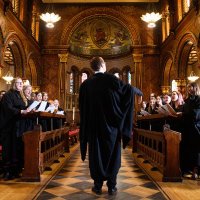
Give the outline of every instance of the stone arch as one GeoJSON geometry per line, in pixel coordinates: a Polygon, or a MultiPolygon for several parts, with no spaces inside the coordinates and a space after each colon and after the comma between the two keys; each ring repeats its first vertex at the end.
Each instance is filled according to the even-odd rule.
{"type": "Polygon", "coordinates": [[[27,57],[27,69],[30,69],[25,71],[25,76],[26,78],[31,80],[31,84],[34,86],[35,86],[39,85],[38,80],[38,75],[39,73],[40,75],[40,71],[38,74],[38,68],[37,66],[39,66],[39,64],[36,58],[39,56],[35,55],[34,54],[32,51],[27,57]]]}
{"type": "Polygon", "coordinates": [[[198,42],[195,36],[191,33],[187,33],[180,39],[176,52],[176,57],[177,63],[176,63],[178,70],[178,76],[181,78],[185,78],[187,75],[187,64],[189,55],[192,45],[195,45],[197,48],[197,42],[198,42]]]}
{"type": "Polygon", "coordinates": [[[118,75],[116,76],[121,79],[122,79],[122,72],[119,68],[115,67],[113,68],[111,68],[108,72],[114,75],[117,73],[119,74],[119,77],[118,76],[118,75]]]}
{"type": "Polygon", "coordinates": [[[117,72],[118,73],[121,75],[121,70],[119,68],[115,67],[111,69],[110,68],[109,73],[113,73],[112,74],[117,72]]]}
{"type": "Polygon", "coordinates": [[[64,45],[69,44],[69,40],[71,35],[79,24],[83,22],[83,20],[89,19],[89,18],[97,16],[105,16],[114,20],[115,20],[122,25],[129,31],[131,38],[133,44],[141,44],[141,39],[137,30],[134,26],[133,24],[128,23],[128,20],[124,14],[122,14],[122,13],[110,8],[91,8],[81,12],[70,20],[68,24],[64,29],[61,36],[61,40],[60,44],[64,45]]]}
{"type": "Polygon", "coordinates": [[[71,71],[78,72],[79,72],[79,70],[77,66],[73,65],[72,64],[70,71],[71,73],[71,71]]]}
{"type": "Polygon", "coordinates": [[[87,72],[90,77],[93,73],[93,71],[91,69],[87,68],[82,68],[80,72],[81,75],[83,72],[87,72]]]}
{"type": "MultiPolygon", "coordinates": [[[[24,49],[25,49],[23,44],[19,37],[18,36],[15,32],[11,32],[6,36],[4,44],[5,50],[7,46],[10,46],[13,56],[15,65],[15,76],[19,76],[24,77],[25,73],[25,69],[27,65],[26,59],[26,55],[24,49]]],[[[5,51],[4,53],[3,51],[3,57],[4,55],[5,51]]]]}
{"type": "Polygon", "coordinates": [[[173,66],[174,60],[173,56],[171,52],[167,52],[165,56],[166,57],[163,57],[161,64],[161,66],[165,66],[163,67],[162,80],[162,85],[165,86],[169,86],[170,84],[170,78],[171,80],[170,73],[171,71],[173,66]]]}
{"type": "Polygon", "coordinates": [[[93,73],[94,72],[90,69],[85,67],[81,69],[80,72],[80,81],[79,85],[86,79],[88,79],[93,73]],[[83,77],[83,73],[86,73],[87,75],[87,77],[83,77]]]}

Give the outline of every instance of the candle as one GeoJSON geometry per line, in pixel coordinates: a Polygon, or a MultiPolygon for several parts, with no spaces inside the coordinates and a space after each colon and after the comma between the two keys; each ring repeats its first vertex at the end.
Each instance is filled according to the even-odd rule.
{"type": "Polygon", "coordinates": [[[75,107],[73,107],[73,117],[72,118],[74,122],[75,119],[75,107]]]}

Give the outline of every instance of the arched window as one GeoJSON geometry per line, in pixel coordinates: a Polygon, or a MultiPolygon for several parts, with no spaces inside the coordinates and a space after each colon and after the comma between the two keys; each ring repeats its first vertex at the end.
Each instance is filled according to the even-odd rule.
{"type": "Polygon", "coordinates": [[[131,67],[127,66],[125,68],[124,66],[123,73],[123,81],[127,83],[131,84],[131,75],[130,68],[131,67]]]}
{"type": "Polygon", "coordinates": [[[128,83],[131,84],[131,74],[129,69],[128,72],[128,83]]]}
{"type": "Polygon", "coordinates": [[[82,72],[81,79],[81,83],[85,81],[88,77],[88,74],[86,72],[82,72]]]}
{"type": "Polygon", "coordinates": [[[79,72],[77,67],[76,66],[72,66],[70,76],[70,93],[78,93],[79,89],[79,72]]]}
{"type": "Polygon", "coordinates": [[[72,71],[70,74],[70,93],[74,93],[74,86],[73,88],[74,84],[74,73],[72,71]]]}

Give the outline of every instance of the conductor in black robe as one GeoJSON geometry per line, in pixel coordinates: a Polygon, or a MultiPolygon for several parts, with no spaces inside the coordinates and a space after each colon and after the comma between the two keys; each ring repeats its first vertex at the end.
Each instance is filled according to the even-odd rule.
{"type": "Polygon", "coordinates": [[[121,165],[121,139],[123,142],[123,148],[125,148],[131,139],[132,126],[133,120],[134,98],[134,94],[141,96],[143,95],[140,90],[128,84],[126,84],[112,74],[105,73],[106,71],[106,65],[102,57],[94,57],[91,61],[91,68],[96,72],[93,76],[83,82],[80,87],[79,99],[80,119],[80,138],[81,156],[83,161],[85,160],[87,149],[87,145],[88,143],[89,163],[90,173],[91,177],[94,181],[94,186],[91,190],[97,194],[102,194],[102,189],[103,181],[107,181],[108,193],[111,195],[117,192],[116,183],[116,181],[118,172],[121,165]]]}

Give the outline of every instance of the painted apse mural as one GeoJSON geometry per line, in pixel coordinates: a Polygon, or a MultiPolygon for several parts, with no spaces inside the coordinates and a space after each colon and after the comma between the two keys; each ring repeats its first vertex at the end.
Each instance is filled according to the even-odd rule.
{"type": "Polygon", "coordinates": [[[119,23],[110,18],[105,17],[101,16],[102,17],[96,18],[88,19],[83,22],[76,28],[71,37],[70,42],[70,52],[75,55],[90,56],[94,55],[107,56],[118,56],[125,55],[129,53],[130,53],[131,47],[131,40],[128,31],[119,23]]]}

